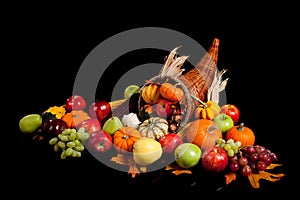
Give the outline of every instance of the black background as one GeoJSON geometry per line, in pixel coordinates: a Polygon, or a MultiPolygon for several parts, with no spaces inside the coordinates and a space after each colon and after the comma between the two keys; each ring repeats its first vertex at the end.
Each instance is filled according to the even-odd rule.
{"type": "MultiPolygon", "coordinates": [[[[237,21],[238,15],[220,23],[219,19],[208,21],[206,16],[199,14],[193,14],[185,20],[178,18],[172,20],[168,18],[155,20],[151,19],[141,22],[134,22],[135,17],[121,21],[120,17],[116,20],[106,21],[106,16],[94,16],[76,17],[49,12],[45,14],[41,10],[35,14],[21,15],[7,23],[9,32],[5,39],[9,42],[8,55],[9,63],[7,68],[11,73],[13,86],[5,87],[6,91],[13,96],[10,101],[14,115],[12,130],[5,134],[12,136],[12,145],[7,150],[9,157],[7,165],[11,172],[8,186],[20,189],[26,197],[34,196],[37,192],[54,196],[59,191],[72,194],[76,191],[83,193],[111,195],[107,191],[120,192],[157,192],[167,194],[185,194],[211,192],[273,192],[288,192],[288,161],[289,153],[284,135],[286,129],[283,123],[282,111],[278,111],[279,104],[286,100],[287,93],[285,89],[283,80],[286,75],[281,71],[286,68],[288,38],[279,32],[289,33],[291,30],[284,20],[278,18],[263,15],[256,20],[243,18],[237,21]],[[230,78],[226,89],[227,101],[238,106],[241,112],[241,120],[256,133],[256,143],[267,147],[278,154],[279,162],[284,165],[273,170],[274,173],[283,173],[287,174],[282,180],[273,183],[262,180],[260,189],[253,189],[247,179],[239,179],[226,186],[223,174],[215,175],[195,170],[192,175],[185,175],[175,176],[169,172],[162,170],[138,175],[133,180],[128,174],[111,169],[103,165],[87,153],[82,158],[62,160],[48,146],[33,143],[30,136],[22,134],[18,128],[18,121],[25,115],[32,113],[40,113],[49,107],[55,105],[62,105],[72,93],[72,87],[78,69],[90,51],[107,38],[123,31],[135,28],[148,26],[169,28],[185,34],[194,39],[206,49],[210,47],[212,41],[216,37],[220,39],[218,69],[227,68],[226,77],[230,78]]],[[[142,56],[138,56],[134,61],[132,57],[124,58],[123,63],[127,66],[145,63],[151,61],[162,61],[162,57],[154,57],[161,54],[151,52],[152,57],[144,61],[142,56]]],[[[104,88],[100,93],[104,94],[109,93],[109,88],[104,88]]],[[[113,77],[107,77],[107,83],[114,83],[113,77]]]]}

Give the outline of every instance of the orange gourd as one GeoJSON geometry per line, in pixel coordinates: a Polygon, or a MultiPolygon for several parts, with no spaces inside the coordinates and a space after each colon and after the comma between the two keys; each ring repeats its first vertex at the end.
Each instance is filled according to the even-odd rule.
{"type": "Polygon", "coordinates": [[[67,126],[70,128],[76,128],[78,124],[79,124],[85,120],[91,118],[88,113],[83,110],[72,110],[72,111],[67,113],[64,115],[63,115],[61,119],[66,122],[67,126]]]}
{"type": "Polygon", "coordinates": [[[250,145],[250,146],[254,145],[255,141],[255,135],[253,131],[248,127],[244,126],[244,123],[240,123],[240,124],[235,126],[231,128],[226,132],[226,137],[225,135],[226,140],[231,139],[232,139],[235,141],[240,141],[242,146],[250,145]]]}
{"type": "Polygon", "coordinates": [[[188,123],[178,134],[182,136],[189,142],[198,145],[203,151],[214,146],[216,144],[216,140],[222,138],[222,132],[220,128],[218,127],[216,123],[211,120],[205,119],[198,119],[188,123]]]}
{"type": "Polygon", "coordinates": [[[183,98],[184,94],[183,90],[181,88],[175,87],[177,86],[170,83],[166,82],[164,83],[162,83],[159,89],[161,95],[165,98],[172,101],[177,102],[178,102],[183,98]]]}
{"type": "Polygon", "coordinates": [[[195,110],[194,113],[194,117],[197,119],[201,118],[206,119],[212,120],[215,117],[220,113],[220,106],[216,103],[212,101],[208,100],[206,103],[204,102],[199,99],[200,104],[198,106],[195,110]]]}
{"type": "Polygon", "coordinates": [[[132,152],[133,152],[133,146],[136,141],[140,138],[141,138],[141,135],[139,131],[133,127],[129,126],[124,126],[115,132],[113,136],[113,142],[116,147],[116,149],[123,153],[132,152]]]}
{"type": "Polygon", "coordinates": [[[146,103],[152,104],[156,104],[160,98],[160,94],[159,90],[160,86],[159,84],[151,83],[147,85],[146,85],[142,88],[141,95],[143,99],[146,103]]]}

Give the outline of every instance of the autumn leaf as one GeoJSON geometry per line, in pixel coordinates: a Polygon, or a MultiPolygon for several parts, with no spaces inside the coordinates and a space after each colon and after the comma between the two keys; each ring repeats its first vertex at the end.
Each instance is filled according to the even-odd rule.
{"type": "Polygon", "coordinates": [[[136,166],[137,165],[132,164],[134,165],[130,165],[128,172],[128,174],[131,174],[131,177],[134,178],[135,178],[137,174],[140,174],[140,172],[136,166]]]}
{"type": "Polygon", "coordinates": [[[233,181],[234,180],[236,180],[236,173],[232,172],[228,172],[230,173],[225,174],[226,181],[226,185],[227,185],[233,181]]]}
{"type": "Polygon", "coordinates": [[[188,174],[192,174],[192,173],[189,169],[185,169],[181,168],[175,163],[174,163],[172,164],[171,164],[167,166],[166,166],[165,170],[173,170],[172,173],[176,175],[185,174],[183,173],[188,174]]]}
{"type": "Polygon", "coordinates": [[[131,164],[127,161],[130,161],[128,157],[123,154],[119,154],[116,156],[111,158],[111,162],[112,161],[118,164],[125,165],[129,165],[131,164]]]}
{"type": "Polygon", "coordinates": [[[259,180],[262,179],[263,179],[273,182],[280,180],[284,175],[284,174],[280,173],[282,174],[273,174],[269,172],[261,171],[260,172],[256,174],[252,174],[248,176],[248,178],[252,187],[255,188],[260,188],[260,185],[259,180]]]}
{"type": "Polygon", "coordinates": [[[141,170],[141,172],[146,172],[146,167],[144,166],[140,167],[140,169],[136,166],[136,164],[133,159],[132,156],[128,155],[120,154],[120,153],[116,156],[111,158],[111,162],[112,161],[118,164],[125,165],[129,165],[128,175],[129,174],[131,174],[131,177],[134,178],[135,178],[138,173],[139,175],[141,170]]]}
{"type": "MultiPolygon", "coordinates": [[[[263,171],[259,171],[258,173],[254,173],[248,176],[249,181],[252,187],[255,188],[260,188],[260,182],[259,184],[260,179],[264,179],[273,182],[280,180],[283,176],[286,176],[282,173],[278,174],[273,174],[269,172],[263,171]]],[[[275,164],[273,163],[267,167],[266,170],[271,169],[272,169],[278,166],[282,166],[282,164],[275,164]]]]}
{"type": "Polygon", "coordinates": [[[277,164],[273,163],[266,167],[266,170],[271,169],[272,169],[278,166],[282,166],[282,164],[277,164]]]}

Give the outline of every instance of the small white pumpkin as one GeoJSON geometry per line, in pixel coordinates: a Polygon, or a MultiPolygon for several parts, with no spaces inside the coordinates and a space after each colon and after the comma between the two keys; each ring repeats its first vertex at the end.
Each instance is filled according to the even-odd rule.
{"type": "Polygon", "coordinates": [[[151,118],[147,119],[140,124],[139,129],[140,132],[143,137],[146,137],[158,140],[163,136],[166,134],[168,134],[169,125],[167,120],[163,118],[159,117],[149,117],[151,118]]]}

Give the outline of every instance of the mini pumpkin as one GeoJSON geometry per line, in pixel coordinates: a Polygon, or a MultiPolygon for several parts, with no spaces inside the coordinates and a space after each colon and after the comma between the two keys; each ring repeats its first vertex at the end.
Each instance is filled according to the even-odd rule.
{"type": "Polygon", "coordinates": [[[232,139],[235,141],[240,141],[242,146],[250,145],[250,146],[254,145],[255,141],[255,135],[253,131],[248,127],[244,126],[244,123],[240,123],[240,124],[235,126],[231,128],[226,132],[226,137],[225,135],[226,140],[231,139],[232,139]]]}
{"type": "Polygon", "coordinates": [[[131,152],[133,151],[133,146],[136,141],[140,138],[142,137],[140,133],[136,128],[129,126],[124,126],[115,132],[113,136],[113,141],[114,143],[117,148],[117,150],[124,153],[131,152]]]}
{"type": "Polygon", "coordinates": [[[66,122],[69,128],[76,128],[77,126],[78,125],[85,120],[89,119],[91,118],[88,113],[83,110],[72,110],[72,111],[67,113],[64,115],[63,115],[61,119],[66,122]]]}
{"type": "Polygon", "coordinates": [[[143,137],[146,137],[158,140],[163,136],[168,133],[169,125],[167,120],[163,118],[159,117],[150,117],[150,118],[145,120],[141,123],[139,127],[139,131],[143,137]]]}
{"type": "Polygon", "coordinates": [[[213,147],[216,143],[216,140],[222,138],[222,132],[220,128],[218,127],[216,123],[211,120],[205,119],[198,119],[188,123],[178,134],[182,136],[189,142],[197,145],[204,151],[209,148],[213,147]]]}
{"type": "Polygon", "coordinates": [[[161,96],[162,96],[167,99],[176,102],[178,102],[183,98],[184,94],[183,90],[175,85],[168,82],[164,82],[166,83],[162,83],[159,89],[161,96]]]}
{"type": "Polygon", "coordinates": [[[219,114],[221,109],[220,110],[220,106],[216,103],[210,100],[209,99],[206,103],[204,102],[199,100],[200,104],[198,106],[194,111],[194,117],[197,119],[207,119],[211,120],[219,114]]]}
{"type": "Polygon", "coordinates": [[[159,91],[160,85],[155,83],[151,83],[147,85],[146,85],[142,88],[141,95],[143,99],[146,103],[152,104],[156,104],[160,98],[160,93],[159,91]]]}

